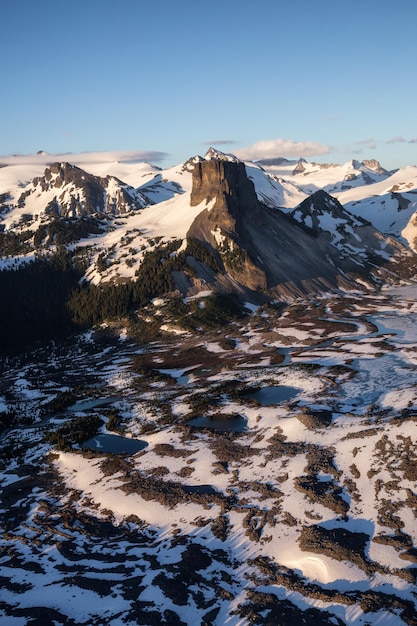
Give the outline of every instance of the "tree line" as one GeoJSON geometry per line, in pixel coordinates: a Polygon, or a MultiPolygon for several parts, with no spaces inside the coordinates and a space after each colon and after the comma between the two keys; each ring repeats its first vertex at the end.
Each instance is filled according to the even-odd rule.
{"type": "Polygon", "coordinates": [[[154,298],[176,290],[172,272],[183,271],[191,275],[194,271],[188,260],[190,256],[204,263],[216,271],[221,271],[221,264],[215,253],[196,240],[190,240],[187,250],[177,253],[181,241],[173,241],[145,254],[135,279],[122,284],[93,285],[82,281],[85,268],[79,265],[75,255],[63,248],[48,258],[38,258],[15,269],[0,271],[0,353],[4,355],[16,353],[50,339],[58,339],[108,320],[130,316],[134,311],[145,306],[154,298]]]}

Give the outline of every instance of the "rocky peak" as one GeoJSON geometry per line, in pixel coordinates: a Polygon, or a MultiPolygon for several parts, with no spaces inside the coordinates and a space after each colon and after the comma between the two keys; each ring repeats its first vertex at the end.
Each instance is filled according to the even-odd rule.
{"type": "Polygon", "coordinates": [[[341,251],[347,252],[355,247],[359,250],[362,246],[361,242],[364,232],[364,226],[368,229],[366,233],[366,238],[369,239],[372,230],[372,238],[378,239],[375,229],[372,228],[368,222],[352,214],[343,207],[337,199],[333,197],[323,190],[319,190],[303,201],[291,214],[293,218],[316,237],[323,237],[327,240],[337,245],[341,251]]]}
{"type": "Polygon", "coordinates": [[[296,166],[293,171],[293,175],[299,174],[304,172],[306,168],[305,169],[305,165],[307,162],[304,158],[300,158],[298,161],[296,166]]]}
{"type": "Polygon", "coordinates": [[[34,178],[19,200],[21,207],[30,205],[33,197],[45,198],[45,213],[63,217],[79,217],[99,213],[117,214],[140,208],[145,205],[145,198],[138,192],[114,177],[108,176],[104,178],[92,175],[78,167],[66,162],[55,162],[45,169],[43,176],[34,178]]]}
{"type": "Polygon", "coordinates": [[[363,160],[362,163],[365,167],[374,171],[379,174],[385,175],[389,176],[389,172],[384,168],[380,165],[379,161],[375,159],[370,159],[372,160],[363,160]]]}
{"type": "Polygon", "coordinates": [[[248,178],[244,163],[213,160],[196,163],[193,173],[191,205],[206,204],[189,229],[187,237],[200,240],[218,254],[225,271],[222,281],[230,281],[229,286],[261,291],[270,290],[275,293],[296,295],[319,289],[332,289],[344,282],[348,285],[350,272],[366,271],[368,254],[374,259],[382,247],[385,261],[387,252],[392,253],[374,229],[346,211],[338,201],[323,190],[319,190],[307,199],[291,214],[283,214],[279,209],[269,210],[258,201],[253,184],[248,178]]]}
{"type": "Polygon", "coordinates": [[[206,201],[207,208],[196,217],[186,236],[207,242],[210,246],[219,252],[230,276],[235,280],[248,286],[252,289],[265,288],[266,281],[264,272],[253,263],[252,259],[256,257],[252,239],[248,234],[246,224],[257,221],[260,208],[254,186],[247,176],[245,165],[239,161],[218,160],[213,159],[195,163],[192,181],[191,205],[195,206],[206,201]]]}
{"type": "Polygon", "coordinates": [[[323,190],[318,190],[306,199],[298,206],[298,210],[306,215],[331,213],[335,217],[341,217],[345,215],[345,210],[338,200],[323,190]]]}
{"type": "Polygon", "coordinates": [[[234,162],[238,162],[239,160],[237,157],[232,154],[224,153],[212,147],[210,147],[208,151],[206,153],[204,157],[207,160],[218,160],[234,162]]]}

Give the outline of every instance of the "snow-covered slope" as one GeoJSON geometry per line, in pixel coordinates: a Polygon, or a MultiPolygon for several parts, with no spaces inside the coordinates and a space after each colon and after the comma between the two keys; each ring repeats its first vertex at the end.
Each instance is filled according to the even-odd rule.
{"type": "Polygon", "coordinates": [[[390,173],[382,168],[377,161],[368,161],[360,162],[356,160],[352,160],[342,165],[309,163],[301,158],[294,167],[294,162],[275,165],[265,165],[264,169],[270,175],[278,176],[295,185],[303,191],[306,195],[310,195],[316,191],[322,189],[333,195],[352,188],[361,187],[381,181],[388,177],[390,173]]]}
{"type": "Polygon", "coordinates": [[[382,232],[398,237],[403,236],[413,248],[413,229],[407,227],[417,210],[417,167],[410,166],[399,170],[389,177],[366,187],[359,187],[345,191],[337,195],[338,200],[351,212],[372,222],[382,232]]]}
{"type": "MultiPolygon", "coordinates": [[[[0,230],[25,238],[26,246],[15,255],[20,258],[32,258],[34,250],[30,238],[31,232],[38,245],[56,245],[53,237],[46,238],[39,230],[56,218],[82,219],[88,216],[100,217],[100,228],[91,230],[92,234],[73,242],[84,248],[89,247],[90,266],[85,275],[95,282],[133,277],[145,252],[161,242],[184,238],[198,214],[207,208],[207,203],[191,207],[192,173],[196,163],[210,160],[240,162],[235,156],[211,148],[204,157],[196,156],[176,166],[163,170],[148,163],[135,162],[125,153],[65,155],[69,160],[67,165],[56,155],[41,153],[0,159],[0,230]],[[99,255],[106,257],[106,268],[99,273],[96,266],[99,255]]],[[[417,232],[413,217],[416,210],[417,167],[404,168],[391,175],[375,161],[351,161],[343,165],[321,165],[304,161],[276,160],[245,164],[247,176],[254,186],[257,198],[267,208],[286,212],[297,207],[307,198],[321,189],[333,195],[353,214],[370,222],[378,229],[412,244],[417,232]]],[[[336,243],[334,222],[328,224],[323,214],[320,218],[320,229],[330,233],[329,239],[336,243]]]]}
{"type": "MultiPolygon", "coordinates": [[[[288,307],[284,313],[269,306],[221,330],[160,336],[157,343],[136,342],[127,332],[96,330],[62,346],[58,344],[9,361],[3,375],[0,402],[3,419],[13,415],[13,423],[0,434],[0,529],[2,581],[0,623],[5,626],[37,624],[163,625],[260,626],[414,626],[416,622],[416,563],[417,530],[415,519],[417,373],[416,290],[409,295],[349,296],[288,307]],[[71,439],[95,418],[98,432],[85,445],[71,439]]],[[[165,322],[164,306],[157,306],[153,321],[165,322]]]]}

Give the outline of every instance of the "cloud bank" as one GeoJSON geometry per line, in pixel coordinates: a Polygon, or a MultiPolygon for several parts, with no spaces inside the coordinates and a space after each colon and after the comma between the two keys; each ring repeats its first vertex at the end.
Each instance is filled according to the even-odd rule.
{"type": "Polygon", "coordinates": [[[116,161],[122,163],[138,163],[146,161],[153,163],[157,163],[170,156],[166,153],[157,151],[121,151],[97,152],[69,153],[53,154],[42,151],[37,153],[28,155],[18,155],[0,156],[0,163],[5,165],[20,164],[43,164],[47,165],[53,162],[69,161],[73,164],[80,165],[87,163],[106,163],[116,161]]]}
{"type": "Polygon", "coordinates": [[[225,139],[216,139],[218,140],[205,141],[204,144],[205,145],[213,146],[224,145],[236,144],[237,142],[235,140],[225,139]]]}
{"type": "Polygon", "coordinates": [[[245,160],[257,160],[269,158],[284,157],[308,157],[321,154],[325,154],[331,152],[331,147],[310,141],[306,142],[299,142],[278,138],[271,140],[262,140],[257,142],[250,146],[235,151],[236,156],[245,160]]]}

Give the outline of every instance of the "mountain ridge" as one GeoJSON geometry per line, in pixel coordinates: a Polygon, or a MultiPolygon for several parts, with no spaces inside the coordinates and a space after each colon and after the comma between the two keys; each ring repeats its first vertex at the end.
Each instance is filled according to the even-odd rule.
{"type": "MultiPolygon", "coordinates": [[[[6,165],[0,172],[0,228],[2,232],[3,267],[10,266],[12,256],[17,264],[33,258],[33,254],[52,252],[59,240],[44,233],[50,222],[65,219],[61,226],[72,231],[71,237],[61,237],[60,241],[71,241],[72,249],[83,248],[83,258],[89,262],[84,277],[94,283],[134,279],[145,253],[156,249],[161,243],[198,236],[226,259],[225,275],[220,281],[226,289],[237,283],[254,291],[275,289],[279,283],[292,283],[294,275],[299,284],[292,287],[297,295],[317,289],[334,289],[351,282],[348,274],[372,271],[371,257],[381,266],[399,255],[410,256],[403,233],[414,243],[416,203],[413,190],[417,188],[417,167],[390,175],[377,161],[349,162],[343,166],[318,166],[303,160],[296,162],[306,170],[293,175],[294,162],[281,158],[277,166],[287,168],[286,178],[276,175],[276,166],[242,161],[232,155],[210,148],[204,157],[194,156],[178,166],[164,170],[148,165],[122,165],[129,177],[137,171],[139,185],[127,184],[109,173],[110,166],[102,162],[82,168],[67,162],[49,163],[40,174],[25,182],[21,165],[6,165]],[[367,189],[381,193],[388,190],[393,208],[384,213],[384,198],[378,212],[360,210],[360,203],[378,201],[367,197],[367,189]],[[332,214],[331,205],[325,207],[326,219],[317,200],[322,192],[338,202],[338,197],[359,198],[359,204],[352,200],[340,215],[332,214]],[[98,229],[72,228],[71,224],[87,218],[101,221],[98,229]],[[235,256],[241,255],[241,273],[231,265],[233,244],[235,256]],[[305,210],[307,198],[315,198],[313,213],[305,210]],[[229,230],[229,243],[221,245],[222,230],[229,230]],[[374,218],[381,235],[370,234],[374,218]],[[335,181],[317,188],[325,175],[335,181]],[[374,173],[371,183],[362,177],[364,171],[374,173]],[[368,231],[366,244],[356,230],[368,231]],[[394,233],[385,222],[399,224],[394,233]],[[17,175],[15,182],[7,187],[5,183],[17,175]],[[392,241],[392,234],[399,240],[399,245],[392,241]],[[308,259],[302,272],[303,256],[308,259]],[[285,233],[281,238],[273,231],[285,233]]],[[[40,160],[53,156],[42,154],[40,160]]],[[[292,289],[283,289],[288,296],[292,289]]]]}

